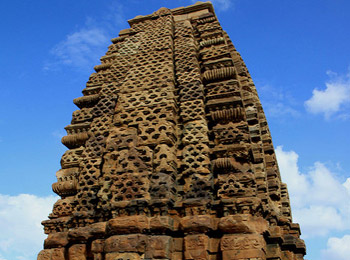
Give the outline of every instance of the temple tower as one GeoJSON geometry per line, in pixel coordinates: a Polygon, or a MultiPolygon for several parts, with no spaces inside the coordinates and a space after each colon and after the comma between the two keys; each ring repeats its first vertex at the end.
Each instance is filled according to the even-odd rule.
{"type": "Polygon", "coordinates": [[[305,254],[305,245],[301,239],[299,225],[292,222],[291,211],[286,184],[282,183],[268,126],[255,87],[243,60],[218,22],[210,2],[173,9],[162,8],[150,15],[137,17],[129,20],[130,28],[121,31],[95,69],[82,92],[83,96],[73,100],[79,109],[73,112],[71,124],[65,127],[67,134],[61,141],[68,149],[62,156],[60,170],[56,173],[57,182],[52,185],[53,191],[61,197],[55,204],[48,220],[43,221],[44,229],[48,236],[37,260],[137,260],[142,259],[209,260],[301,260],[305,254]]]}

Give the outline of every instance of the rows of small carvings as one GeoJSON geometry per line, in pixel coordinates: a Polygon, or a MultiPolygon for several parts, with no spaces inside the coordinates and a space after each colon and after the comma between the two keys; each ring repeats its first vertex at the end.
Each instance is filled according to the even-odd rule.
{"type": "Polygon", "coordinates": [[[157,32],[148,32],[143,40],[139,50],[143,52],[154,51],[159,51],[171,49],[173,48],[173,32],[169,31],[165,34],[165,32],[160,30],[159,29],[159,33],[157,32]],[[160,35],[160,34],[164,34],[164,35],[160,35]]]}
{"type": "Polygon", "coordinates": [[[211,13],[204,14],[199,17],[196,19],[194,19],[194,22],[198,23],[196,24],[201,24],[210,23],[216,21],[217,21],[217,20],[214,14],[210,12],[211,13]]]}
{"type": "MultiPolygon", "coordinates": [[[[119,70],[121,69],[123,74],[129,70],[129,64],[125,64],[126,59],[124,57],[129,54],[131,55],[136,54],[136,51],[141,44],[138,39],[134,40],[131,38],[137,38],[136,36],[134,37],[130,37],[129,36],[130,40],[123,40],[123,44],[119,44],[118,48],[118,52],[116,56],[111,60],[112,64],[104,63],[96,68],[97,73],[93,75],[93,79],[89,82],[93,84],[88,84],[89,87],[94,84],[107,83],[111,84],[115,81],[121,78],[109,78],[109,72],[113,67],[113,63],[119,70]],[[123,62],[116,65],[116,60],[123,62]]],[[[98,109],[94,111],[99,118],[96,123],[94,129],[94,133],[99,138],[95,138],[97,142],[101,143],[96,145],[92,141],[90,152],[95,153],[98,155],[104,154],[100,151],[97,151],[101,146],[105,138],[101,138],[104,135],[108,135],[108,125],[110,122],[109,118],[104,115],[110,111],[106,111],[106,107],[102,107],[102,109],[98,109]],[[102,128],[101,135],[99,130],[102,128]]],[[[91,190],[86,187],[93,185],[98,177],[98,174],[83,174],[81,180],[81,184],[82,189],[85,189],[78,194],[78,198],[80,203],[80,211],[87,211],[92,209],[88,207],[91,201],[92,200],[96,200],[96,192],[91,192],[91,190]]],[[[107,62],[107,59],[102,60],[107,62]]],[[[98,167],[101,165],[97,163],[98,167]]],[[[116,74],[118,77],[118,71],[116,74]]]]}
{"type": "Polygon", "coordinates": [[[164,88],[157,88],[128,93],[123,93],[119,95],[119,106],[126,110],[145,106],[166,105],[167,103],[175,100],[174,86],[170,87],[171,86],[164,88]]]}
{"type": "Polygon", "coordinates": [[[135,54],[137,53],[140,46],[142,37],[144,37],[144,33],[141,32],[133,35],[129,35],[128,37],[119,37],[119,39],[112,39],[112,44],[108,47],[108,51],[106,53],[107,56],[114,54],[125,55],[135,54]]]}
{"type": "Polygon", "coordinates": [[[133,31],[138,32],[150,31],[150,30],[159,28],[163,28],[167,30],[168,30],[172,29],[173,25],[173,17],[171,16],[162,16],[164,17],[160,17],[157,19],[147,20],[132,24],[131,27],[133,31]]]}
{"type": "Polygon", "coordinates": [[[107,140],[107,152],[104,156],[102,187],[97,195],[100,199],[98,207],[102,209],[114,209],[117,215],[133,203],[158,203],[171,200],[174,195],[174,185],[170,182],[175,179],[176,162],[174,158],[176,137],[176,106],[174,92],[173,64],[171,49],[164,49],[149,53],[141,52],[135,56],[133,68],[129,71],[128,75],[121,85],[121,91],[113,122],[115,127],[107,140]]]}
{"type": "Polygon", "coordinates": [[[198,45],[194,38],[192,26],[189,21],[176,22],[175,29],[175,56],[176,76],[180,107],[180,118],[183,125],[181,143],[183,147],[179,156],[180,162],[180,174],[177,179],[179,186],[178,195],[180,203],[188,204],[184,207],[193,207],[193,200],[203,204],[205,199],[211,199],[212,195],[213,178],[210,169],[209,151],[208,142],[208,129],[205,117],[204,96],[204,88],[201,82],[201,78],[198,60],[198,45]]]}
{"type": "Polygon", "coordinates": [[[201,48],[200,52],[202,60],[207,60],[212,58],[213,56],[230,57],[225,43],[224,32],[219,24],[215,19],[211,22],[199,24],[197,23],[195,27],[198,32],[200,37],[199,40],[199,45],[201,48]]]}
{"type": "Polygon", "coordinates": [[[136,92],[149,89],[156,88],[163,88],[167,86],[173,86],[175,81],[174,74],[174,67],[173,63],[172,50],[165,50],[163,51],[153,52],[154,55],[141,55],[136,57],[134,66],[132,67],[123,81],[121,90],[123,93],[136,92]]]}
{"type": "Polygon", "coordinates": [[[101,59],[102,64],[94,67],[96,72],[91,75],[87,84],[88,88],[89,87],[99,86],[104,83],[111,83],[120,82],[123,78],[132,65],[133,64],[134,56],[139,52],[138,49],[140,45],[140,41],[142,37],[141,33],[140,35],[134,35],[126,37],[123,37],[123,41],[111,45],[105,56],[104,55],[101,59]],[[114,48],[114,52],[110,50],[114,48]]]}
{"type": "Polygon", "coordinates": [[[149,121],[156,121],[165,120],[174,123],[176,123],[178,115],[178,110],[176,102],[173,100],[168,100],[168,103],[163,103],[145,106],[141,106],[133,108],[118,107],[114,119],[114,125],[123,125],[136,126],[141,123],[149,121]]]}
{"type": "Polygon", "coordinates": [[[214,25],[198,28],[201,34],[200,42],[201,50],[201,63],[207,98],[206,103],[207,117],[211,123],[210,135],[212,149],[211,160],[213,173],[216,180],[215,187],[217,197],[224,203],[230,203],[238,198],[246,198],[255,197],[257,188],[254,174],[250,149],[250,136],[243,103],[242,104],[241,86],[237,80],[234,65],[227,46],[223,38],[222,30],[214,25]],[[204,28],[213,28],[207,30],[204,28]]]}
{"type": "Polygon", "coordinates": [[[256,107],[259,102],[257,95],[251,91],[255,91],[255,87],[252,82],[250,78],[243,77],[239,76],[239,80],[241,87],[242,91],[241,91],[243,99],[242,100],[244,107],[249,128],[250,140],[251,138],[252,142],[251,148],[253,161],[253,167],[256,178],[257,188],[257,196],[262,199],[263,203],[267,203],[267,187],[266,166],[264,158],[264,154],[261,140],[260,139],[260,128],[259,121],[258,112],[256,107]],[[248,87],[251,84],[252,88],[248,87]]]}
{"type": "Polygon", "coordinates": [[[267,176],[267,191],[272,200],[277,202],[278,206],[282,203],[280,202],[281,194],[281,184],[280,175],[274,150],[272,140],[265,116],[260,102],[256,102],[256,108],[254,114],[256,121],[252,118],[255,125],[259,127],[261,138],[258,143],[261,143],[262,152],[263,152],[266,170],[267,176]]]}
{"type": "Polygon", "coordinates": [[[228,57],[224,58],[222,58],[215,60],[203,61],[201,65],[202,65],[202,69],[203,77],[206,82],[213,82],[223,80],[231,79],[235,79],[237,74],[232,59],[228,57]]]}
{"type": "MultiPolygon", "coordinates": [[[[281,214],[280,211],[281,206],[279,201],[280,193],[279,189],[280,183],[275,179],[278,175],[278,169],[277,164],[274,163],[275,158],[270,134],[268,130],[266,119],[263,113],[259,99],[257,95],[255,86],[248,73],[238,73],[238,79],[241,86],[242,100],[249,128],[249,133],[251,141],[251,145],[253,160],[252,159],[257,186],[257,195],[262,201],[265,214],[270,222],[270,223],[277,222],[281,214]]],[[[237,55],[240,57],[238,53],[233,53],[233,55],[237,55]]]]}
{"type": "MultiPolygon", "coordinates": [[[[89,131],[93,117],[92,110],[94,106],[90,106],[89,108],[83,108],[73,113],[72,125],[65,127],[68,135],[62,138],[62,143],[66,145],[70,149],[63,155],[61,163],[62,165],[62,169],[58,171],[56,175],[58,181],[52,185],[53,191],[62,197],[54,205],[53,210],[49,217],[52,219],[60,218],[70,216],[74,211],[76,196],[79,190],[80,176],[84,172],[81,168],[81,163],[84,157],[86,157],[86,152],[84,155],[84,147],[86,142],[92,135],[89,131]]],[[[101,90],[100,89],[92,91],[89,94],[95,95],[101,90]]]]}
{"type": "Polygon", "coordinates": [[[75,207],[74,212],[87,214],[92,216],[95,212],[98,199],[97,195],[100,185],[100,181],[102,174],[101,170],[102,166],[102,157],[106,150],[106,138],[109,134],[112,123],[112,119],[114,112],[118,96],[110,87],[110,85],[102,85],[104,86],[101,91],[101,97],[98,103],[93,107],[92,112],[94,118],[91,124],[89,134],[90,132],[90,138],[86,141],[83,153],[85,158],[81,163],[81,171],[78,177],[78,192],[75,198],[75,207]]]}
{"type": "Polygon", "coordinates": [[[207,82],[214,82],[219,80],[232,79],[236,78],[236,70],[227,45],[225,40],[223,36],[223,32],[221,27],[214,22],[211,24],[205,24],[205,27],[212,28],[217,28],[212,30],[202,30],[200,27],[204,25],[197,25],[196,29],[199,33],[197,39],[201,48],[200,53],[201,67],[203,75],[203,79],[207,82]]]}
{"type": "Polygon", "coordinates": [[[260,102],[258,98],[250,92],[246,90],[242,87],[243,102],[247,120],[250,138],[251,142],[251,146],[253,159],[253,163],[256,177],[258,196],[266,203],[267,187],[267,179],[266,162],[265,160],[261,137],[261,131],[259,117],[257,107],[260,102]]]}
{"type": "Polygon", "coordinates": [[[57,200],[53,207],[52,211],[49,215],[49,220],[43,221],[44,229],[46,234],[62,231],[67,229],[67,223],[71,218],[74,208],[75,195],[77,194],[78,188],[78,177],[80,173],[80,166],[83,159],[83,155],[84,147],[80,146],[82,147],[68,150],[63,154],[61,161],[61,168],[56,174],[57,182],[52,184],[52,188],[55,193],[62,197],[57,200]]]}
{"type": "Polygon", "coordinates": [[[63,138],[62,142],[70,149],[66,155],[74,154],[77,149],[81,155],[79,160],[73,163],[74,167],[67,167],[67,163],[63,163],[63,169],[58,172],[58,182],[53,184],[53,190],[63,197],[55,203],[53,211],[50,217],[52,219],[65,217],[70,215],[74,212],[88,212],[94,210],[97,199],[97,193],[99,185],[101,162],[98,158],[104,153],[105,145],[105,140],[112,122],[111,118],[113,115],[115,104],[117,97],[118,87],[116,83],[105,84],[113,81],[120,80],[128,70],[130,66],[125,60],[121,59],[118,61],[113,59],[112,63],[106,63],[96,67],[96,73],[91,76],[86,89],[83,90],[84,97],[75,99],[74,103],[81,109],[74,112],[71,125],[66,127],[68,135],[63,138]]]}
{"type": "Polygon", "coordinates": [[[121,66],[112,63],[109,67],[103,70],[101,70],[95,73],[92,73],[87,83],[87,87],[96,87],[100,86],[105,83],[109,83],[120,82],[123,78],[126,72],[130,69],[130,65],[121,66]]]}
{"type": "Polygon", "coordinates": [[[194,81],[200,82],[201,80],[199,65],[198,60],[198,46],[192,34],[180,34],[181,33],[191,33],[192,31],[190,23],[177,23],[175,28],[180,27],[189,28],[189,30],[179,31],[179,34],[175,33],[174,45],[175,47],[175,66],[177,74],[176,75],[176,79],[179,85],[183,85],[192,82],[196,82],[194,81]]]}
{"type": "Polygon", "coordinates": [[[231,58],[231,56],[229,48],[225,41],[224,35],[222,31],[218,31],[218,32],[202,35],[201,36],[199,44],[200,48],[200,52],[201,60],[206,61],[214,59],[227,58],[231,58]]]}
{"type": "Polygon", "coordinates": [[[104,156],[103,174],[104,178],[103,185],[99,193],[101,208],[110,207],[115,208],[128,206],[132,201],[138,201],[143,200],[149,203],[151,198],[159,201],[165,200],[169,201],[174,195],[174,186],[171,182],[175,180],[176,168],[176,156],[175,151],[176,133],[175,124],[165,121],[139,123],[138,127],[124,126],[114,127],[107,140],[107,152],[104,156]]]}
{"type": "Polygon", "coordinates": [[[197,24],[196,27],[200,34],[203,34],[209,32],[221,31],[222,29],[222,28],[217,20],[216,21],[208,22],[210,23],[197,24]]]}
{"type": "Polygon", "coordinates": [[[201,48],[200,54],[201,58],[202,61],[217,60],[217,59],[226,58],[231,58],[231,55],[227,45],[226,45],[224,41],[220,43],[222,44],[211,45],[207,47],[201,48]]]}
{"type": "Polygon", "coordinates": [[[232,56],[233,61],[236,68],[237,74],[244,76],[250,77],[250,75],[248,70],[240,54],[239,53],[235,48],[227,33],[224,31],[223,30],[223,35],[226,43],[227,43],[228,48],[232,56]]]}

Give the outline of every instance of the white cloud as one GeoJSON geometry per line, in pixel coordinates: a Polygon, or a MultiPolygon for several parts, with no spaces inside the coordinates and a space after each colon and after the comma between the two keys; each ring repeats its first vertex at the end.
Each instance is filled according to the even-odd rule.
{"type": "Polygon", "coordinates": [[[327,249],[323,250],[322,253],[322,259],[327,260],[348,260],[350,255],[350,235],[346,235],[341,238],[333,237],[329,238],[327,244],[327,249]]]}
{"type": "Polygon", "coordinates": [[[123,17],[123,6],[119,3],[113,3],[106,13],[99,20],[89,17],[87,18],[85,25],[80,28],[76,31],[69,34],[61,41],[52,48],[50,52],[51,56],[44,66],[44,70],[56,70],[61,65],[67,65],[77,69],[90,69],[95,65],[99,64],[99,58],[107,51],[107,47],[110,43],[110,39],[116,37],[116,30],[118,33],[118,28],[125,20],[123,17]]]}
{"type": "Polygon", "coordinates": [[[301,173],[298,166],[298,154],[293,151],[285,151],[279,145],[276,149],[276,154],[283,182],[287,183],[291,201],[293,217],[294,221],[300,223],[304,237],[326,236],[333,231],[343,231],[350,230],[350,221],[349,217],[350,211],[350,193],[347,188],[349,188],[350,184],[349,180],[343,183],[336,178],[336,174],[331,172],[323,163],[317,162],[309,169],[307,173],[301,173]]]}
{"type": "MultiPolygon", "coordinates": [[[[228,10],[231,6],[232,8],[232,1],[230,0],[210,0],[216,9],[217,8],[219,10],[224,11],[228,10]]],[[[199,1],[197,0],[191,0],[193,2],[191,3],[195,3],[199,1]]]]}
{"type": "MultiPolygon", "coordinates": [[[[323,114],[326,119],[328,119],[333,115],[343,110],[347,104],[350,104],[350,75],[340,76],[331,72],[327,73],[332,77],[329,81],[325,83],[326,89],[321,90],[317,89],[313,89],[312,96],[309,100],[305,101],[305,106],[308,112],[315,114],[323,114]]],[[[347,114],[340,114],[338,117],[346,119],[350,116],[347,114]]]]}
{"type": "Polygon", "coordinates": [[[347,178],[347,179],[344,183],[343,185],[347,190],[350,196],[350,178],[347,178]]]}
{"type": "Polygon", "coordinates": [[[57,200],[57,196],[40,197],[28,194],[21,194],[16,196],[12,196],[0,194],[0,260],[11,259],[17,259],[30,260],[35,259],[38,252],[42,249],[45,236],[41,225],[41,221],[45,220],[52,209],[53,204],[57,200]]]}

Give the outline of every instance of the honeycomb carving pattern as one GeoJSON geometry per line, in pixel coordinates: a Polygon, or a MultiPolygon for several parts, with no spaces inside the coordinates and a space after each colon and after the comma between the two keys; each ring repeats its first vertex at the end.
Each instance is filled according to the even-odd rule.
{"type": "Polygon", "coordinates": [[[87,82],[82,96],[74,99],[74,103],[79,109],[73,112],[71,124],[65,127],[67,134],[61,141],[68,149],[62,156],[60,169],[56,173],[57,181],[52,186],[53,191],[60,196],[47,220],[43,222],[45,233],[49,235],[45,241],[44,248],[38,255],[39,260],[93,259],[97,260],[132,259],[210,259],[214,260],[302,258],[305,248],[303,241],[299,239],[300,231],[298,225],[292,222],[289,198],[286,185],[282,183],[268,126],[254,84],[242,59],[216,18],[211,4],[199,2],[189,7],[172,9],[162,8],[148,16],[139,16],[129,21],[130,29],[122,30],[109,47],[87,82]]]}

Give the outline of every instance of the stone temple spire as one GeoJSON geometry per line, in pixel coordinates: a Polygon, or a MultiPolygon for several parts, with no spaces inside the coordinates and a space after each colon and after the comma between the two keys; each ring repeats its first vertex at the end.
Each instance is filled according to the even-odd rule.
{"type": "Polygon", "coordinates": [[[60,170],[56,173],[57,182],[52,185],[53,191],[61,197],[54,205],[48,220],[43,221],[44,229],[48,236],[44,243],[44,249],[38,254],[38,260],[137,260],[142,259],[209,260],[301,260],[305,254],[305,245],[301,239],[299,225],[292,222],[291,211],[286,184],[282,183],[268,126],[256,89],[244,62],[218,21],[211,4],[200,2],[194,5],[172,9],[162,8],[150,15],[137,17],[129,20],[130,28],[121,31],[111,44],[82,91],[83,96],[73,100],[79,109],[73,112],[71,124],[65,127],[67,134],[61,141],[68,149],[62,156],[60,170]]]}

